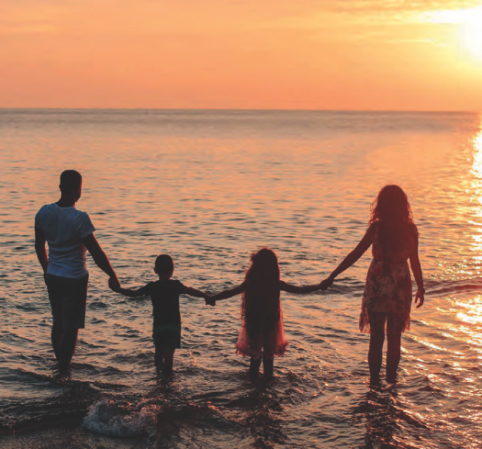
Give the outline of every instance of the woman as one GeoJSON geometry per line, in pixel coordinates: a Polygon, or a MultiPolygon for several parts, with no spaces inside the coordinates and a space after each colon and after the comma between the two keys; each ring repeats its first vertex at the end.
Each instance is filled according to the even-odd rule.
{"type": "Polygon", "coordinates": [[[418,231],[413,221],[410,206],[406,195],[401,188],[395,185],[387,185],[381,189],[376,200],[373,204],[368,228],[363,238],[355,248],[322,284],[322,288],[330,286],[336,277],[356,262],[372,244],[373,259],[368,271],[360,315],[360,332],[370,332],[370,340],[368,356],[371,384],[378,384],[382,359],[382,353],[386,326],[387,340],[386,381],[394,384],[400,357],[402,332],[409,328],[412,293],[412,285],[407,260],[410,259],[410,264],[418,289],[415,298],[417,308],[423,306],[424,296],[423,278],[418,253],[418,231]]]}

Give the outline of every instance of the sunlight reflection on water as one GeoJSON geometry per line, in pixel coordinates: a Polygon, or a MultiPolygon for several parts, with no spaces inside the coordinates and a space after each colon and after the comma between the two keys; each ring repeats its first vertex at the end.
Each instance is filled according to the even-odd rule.
{"type": "MultiPolygon", "coordinates": [[[[482,305],[480,272],[482,253],[482,135],[480,117],[474,114],[198,112],[132,111],[31,112],[1,113],[0,137],[2,252],[0,310],[7,324],[0,329],[0,380],[3,416],[21,428],[45,416],[72,416],[86,426],[76,430],[83,447],[134,445],[188,447],[193,442],[201,447],[379,447],[462,448],[467,440],[482,444],[481,409],[482,305]],[[153,278],[152,261],[159,252],[171,252],[176,263],[176,277],[194,287],[215,291],[240,283],[249,262],[249,253],[266,244],[278,252],[283,279],[299,284],[320,281],[361,238],[366,227],[371,202],[384,183],[399,183],[407,191],[420,232],[422,264],[428,292],[425,307],[413,310],[411,329],[404,335],[400,382],[394,389],[368,390],[367,336],[358,334],[358,313],[365,275],[371,257],[367,254],[337,282],[329,294],[283,295],[286,331],[290,344],[286,356],[276,361],[276,381],[266,387],[251,385],[245,377],[246,361],[234,355],[233,347],[239,328],[239,297],[208,310],[196,299],[182,298],[183,347],[176,359],[177,375],[167,385],[155,378],[152,361],[151,308],[148,302],[128,300],[108,292],[104,275],[92,265],[87,324],[81,335],[71,380],[57,379],[49,341],[51,317],[40,271],[33,252],[33,216],[42,203],[56,200],[59,172],[73,163],[84,175],[84,194],[78,206],[90,213],[103,246],[126,285],[141,285],[153,278]],[[121,424],[124,434],[136,433],[132,445],[109,438],[121,424]],[[97,441],[91,436],[109,422],[113,423],[97,441]]],[[[58,447],[62,447],[64,427],[59,423],[58,447]]]]}

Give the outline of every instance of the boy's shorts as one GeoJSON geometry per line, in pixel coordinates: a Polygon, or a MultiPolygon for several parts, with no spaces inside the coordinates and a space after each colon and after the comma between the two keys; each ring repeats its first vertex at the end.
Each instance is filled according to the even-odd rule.
{"type": "Polygon", "coordinates": [[[87,299],[88,275],[81,279],[76,279],[68,278],[47,274],[45,278],[49,295],[52,312],[54,326],[59,326],[63,329],[79,329],[85,327],[86,299],[87,299]]]}
{"type": "Polygon", "coordinates": [[[168,325],[158,325],[154,326],[153,331],[153,337],[154,343],[156,347],[170,348],[174,349],[177,348],[181,348],[181,326],[174,324],[170,324],[168,325]]]}

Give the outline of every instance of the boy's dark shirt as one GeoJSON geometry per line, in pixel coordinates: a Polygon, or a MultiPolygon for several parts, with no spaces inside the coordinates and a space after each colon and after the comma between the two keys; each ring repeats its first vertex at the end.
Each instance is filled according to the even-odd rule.
{"type": "Polygon", "coordinates": [[[146,286],[141,288],[142,294],[151,297],[153,308],[154,326],[160,325],[181,324],[179,297],[184,290],[184,286],[180,281],[168,279],[170,280],[160,280],[148,283],[146,286]]]}

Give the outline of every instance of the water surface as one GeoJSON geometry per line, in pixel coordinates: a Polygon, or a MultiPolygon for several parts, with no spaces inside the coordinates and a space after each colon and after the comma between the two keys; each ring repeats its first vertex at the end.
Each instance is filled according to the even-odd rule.
{"type": "Polygon", "coordinates": [[[0,333],[0,443],[7,448],[273,447],[432,448],[480,447],[482,443],[481,359],[482,355],[482,281],[479,275],[482,258],[482,136],[480,115],[465,113],[398,113],[243,111],[0,110],[0,221],[1,225],[0,308],[4,321],[0,333]],[[176,353],[174,378],[169,382],[155,375],[151,337],[151,307],[148,300],[132,300],[109,292],[105,275],[89,259],[91,278],[86,322],[69,377],[59,377],[50,344],[51,311],[33,246],[33,219],[38,207],[57,200],[59,172],[68,168],[76,168],[84,175],[84,191],[77,208],[88,211],[97,229],[96,234],[122,280],[127,286],[140,286],[155,278],[152,266],[158,253],[170,253],[176,262],[175,277],[190,286],[215,292],[241,283],[252,252],[266,244],[278,253],[283,280],[299,284],[320,282],[357,243],[366,229],[370,205],[382,185],[396,182],[407,191],[420,233],[420,255],[427,288],[426,305],[413,311],[411,329],[404,334],[398,385],[391,389],[369,390],[366,356],[369,338],[357,330],[359,307],[370,256],[368,252],[352,269],[342,274],[330,292],[305,295],[282,294],[289,348],[285,356],[275,361],[275,380],[253,384],[247,380],[247,360],[233,354],[239,326],[239,296],[210,309],[199,299],[182,297],[183,348],[176,353]]]}

